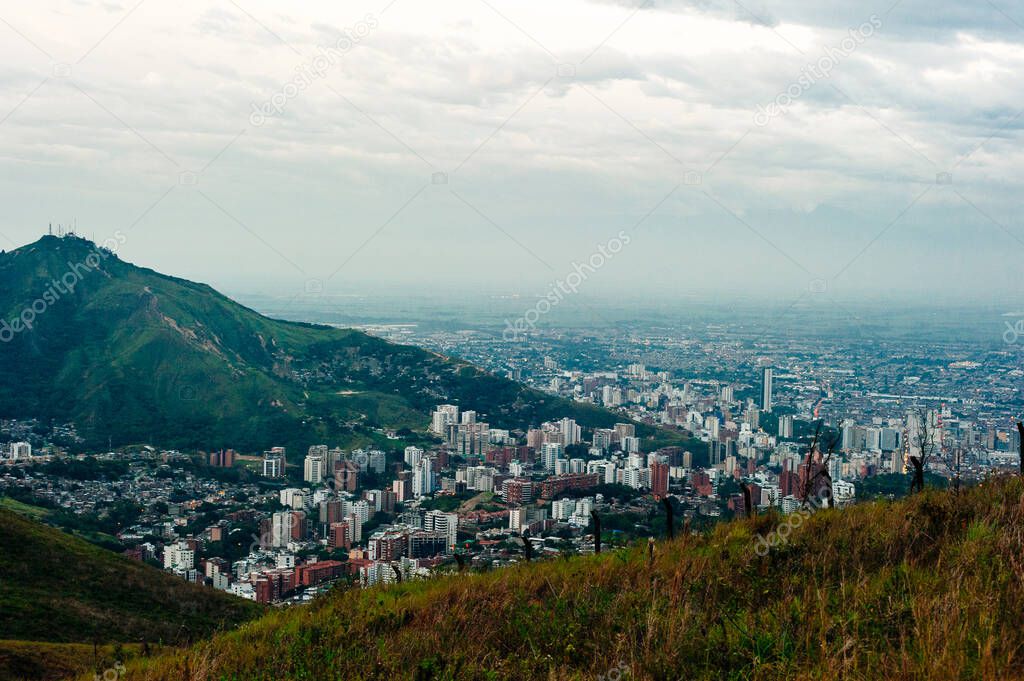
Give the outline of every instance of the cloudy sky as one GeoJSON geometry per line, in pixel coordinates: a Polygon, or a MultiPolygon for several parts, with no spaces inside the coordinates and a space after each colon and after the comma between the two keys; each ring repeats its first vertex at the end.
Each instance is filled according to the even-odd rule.
{"type": "Polygon", "coordinates": [[[8,249],[37,239],[50,223],[77,221],[79,232],[101,240],[121,230],[126,259],[238,293],[348,292],[390,288],[540,293],[623,232],[630,242],[586,279],[588,292],[797,297],[809,291],[845,299],[866,296],[1019,300],[1024,236],[1019,199],[1024,181],[1024,8],[1019,1],[886,0],[846,3],[811,0],[556,0],[480,0],[333,2],[75,0],[0,4],[0,48],[5,66],[0,81],[0,245],[8,249]]]}

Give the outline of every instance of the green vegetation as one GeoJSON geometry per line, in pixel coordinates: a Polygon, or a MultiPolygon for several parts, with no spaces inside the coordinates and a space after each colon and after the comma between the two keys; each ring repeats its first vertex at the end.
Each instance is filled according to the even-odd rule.
{"type": "Polygon", "coordinates": [[[64,643],[84,643],[149,642],[180,643],[233,627],[257,615],[262,610],[253,603],[207,588],[192,585],[179,578],[105,550],[0,507],[0,630],[5,638],[64,643]]]}
{"type": "Polygon", "coordinates": [[[622,664],[633,679],[963,679],[1020,678],[1024,672],[1020,651],[1024,635],[1016,622],[1024,602],[1024,578],[1018,561],[1024,546],[1024,479],[1003,477],[960,492],[932,490],[902,500],[865,503],[843,510],[822,510],[808,517],[771,514],[717,525],[707,533],[657,543],[650,555],[646,543],[589,557],[546,561],[489,572],[330,594],[307,608],[273,612],[260,620],[179,653],[129,664],[126,679],[162,680],[371,678],[466,679],[595,679],[622,664]],[[757,555],[758,539],[798,525],[766,556],[757,555]]]}
{"type": "Polygon", "coordinates": [[[89,514],[77,514],[44,499],[38,498],[23,488],[12,487],[7,489],[0,497],[0,506],[45,522],[50,525],[103,548],[119,553],[125,548],[115,535],[120,531],[136,522],[144,509],[129,501],[121,500],[97,504],[97,511],[89,514]]]}
{"type": "MultiPolygon", "coordinates": [[[[187,449],[232,447],[244,453],[281,444],[297,455],[317,441],[343,445],[387,444],[379,429],[424,430],[429,408],[446,401],[473,407],[497,427],[519,427],[569,415],[586,427],[609,426],[623,418],[600,408],[550,396],[465,364],[414,347],[395,345],[357,331],[269,319],[222,296],[208,286],[166,276],[107,255],[94,271],[84,271],[73,292],[59,295],[32,321],[32,327],[12,334],[3,326],[44,295],[75,264],[86,262],[96,247],[86,239],[48,237],[0,256],[0,330],[14,336],[0,348],[0,414],[76,423],[87,448],[147,442],[187,449]]],[[[682,435],[637,424],[638,435],[648,438],[648,446],[681,442],[682,435]]]]}
{"type": "MultiPolygon", "coordinates": [[[[101,678],[106,671],[108,679],[114,679],[118,666],[143,653],[143,646],[139,644],[124,645],[120,644],[98,646],[76,643],[49,643],[0,640],[0,680],[21,681],[29,679],[35,681],[56,681],[88,672],[101,678]]],[[[148,655],[160,651],[160,646],[149,646],[148,655]]]]}
{"type": "Polygon", "coordinates": [[[128,462],[121,461],[102,461],[90,456],[83,459],[58,459],[39,465],[33,466],[33,472],[81,481],[88,480],[115,480],[127,474],[129,470],[128,462]]]}
{"type": "MultiPolygon", "coordinates": [[[[887,498],[899,498],[909,494],[911,479],[910,474],[885,474],[873,476],[856,482],[857,496],[862,499],[887,498]]],[[[944,477],[931,473],[925,473],[925,485],[934,488],[946,488],[950,482],[944,477]]]]}
{"type": "Polygon", "coordinates": [[[50,513],[48,509],[26,503],[8,496],[0,496],[0,509],[4,509],[24,515],[40,521],[47,519],[50,513]]]}
{"type": "Polygon", "coordinates": [[[458,496],[436,495],[431,498],[422,500],[418,508],[426,511],[436,510],[444,512],[452,512],[458,509],[462,503],[473,496],[469,494],[463,494],[458,496]]]}

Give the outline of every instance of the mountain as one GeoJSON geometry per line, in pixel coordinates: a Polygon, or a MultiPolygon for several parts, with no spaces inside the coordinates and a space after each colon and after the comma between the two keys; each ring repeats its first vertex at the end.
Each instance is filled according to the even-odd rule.
{"type": "Polygon", "coordinates": [[[913,679],[1024,678],[1024,633],[1017,622],[1024,602],[1024,538],[1024,480],[1001,478],[960,492],[931,490],[898,502],[870,502],[839,510],[766,515],[717,525],[706,534],[695,534],[593,556],[543,561],[477,574],[464,574],[326,595],[308,607],[275,612],[243,628],[163,658],[129,666],[124,680],[175,681],[180,678],[270,680],[307,679],[669,679],[913,679]]]}
{"type": "MultiPolygon", "coordinates": [[[[496,427],[521,427],[568,415],[586,427],[607,426],[624,419],[601,408],[552,397],[458,361],[412,347],[393,344],[358,331],[269,319],[205,286],[128,264],[111,251],[78,237],[45,237],[34,243],[0,255],[0,403],[0,415],[74,423],[90,446],[147,442],[185,448],[231,447],[255,452],[275,445],[293,446],[297,452],[316,442],[346,443],[371,438],[379,427],[425,429],[432,406],[450,401],[478,411],[496,427]]],[[[643,425],[638,434],[670,442],[681,438],[643,425]]]]}
{"type": "Polygon", "coordinates": [[[118,555],[0,507],[0,640],[0,678],[49,678],[53,670],[76,673],[83,669],[82,660],[92,661],[94,644],[106,644],[104,654],[109,656],[115,644],[126,644],[136,651],[143,642],[154,648],[160,644],[183,644],[235,626],[258,615],[263,609],[251,602],[212,589],[195,586],[155,568],[118,555]]]}

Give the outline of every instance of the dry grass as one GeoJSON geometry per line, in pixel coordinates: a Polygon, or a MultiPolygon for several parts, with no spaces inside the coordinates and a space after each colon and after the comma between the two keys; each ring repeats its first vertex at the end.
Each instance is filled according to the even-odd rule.
{"type": "Polygon", "coordinates": [[[0,681],[53,681],[84,673],[101,675],[109,669],[113,669],[118,662],[126,662],[140,654],[142,646],[137,644],[95,646],[76,643],[54,643],[7,640],[0,640],[0,681]]]}
{"type": "Polygon", "coordinates": [[[162,680],[349,679],[597,679],[624,662],[630,679],[1024,679],[1020,617],[1024,609],[1024,482],[1006,477],[960,493],[930,491],[901,502],[864,504],[843,511],[823,510],[809,518],[784,545],[762,558],[754,552],[755,535],[770,533],[782,520],[774,514],[720,525],[709,534],[659,543],[650,565],[646,545],[592,557],[544,562],[492,572],[337,594],[307,608],[274,613],[181,654],[129,664],[128,679],[162,680]]]}

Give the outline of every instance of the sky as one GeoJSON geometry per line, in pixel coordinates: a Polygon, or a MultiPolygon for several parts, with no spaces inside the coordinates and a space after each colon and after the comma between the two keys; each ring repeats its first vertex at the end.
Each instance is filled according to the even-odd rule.
{"type": "Polygon", "coordinates": [[[77,224],[78,232],[101,241],[121,232],[124,259],[240,294],[343,297],[375,290],[542,296],[567,279],[589,296],[767,297],[773,300],[959,299],[1019,305],[1024,234],[1018,200],[1024,181],[1024,6],[1008,0],[757,1],[487,0],[307,2],[106,0],[18,4],[0,1],[0,203],[0,248],[9,249],[36,240],[51,223],[77,224]]]}

